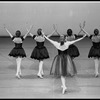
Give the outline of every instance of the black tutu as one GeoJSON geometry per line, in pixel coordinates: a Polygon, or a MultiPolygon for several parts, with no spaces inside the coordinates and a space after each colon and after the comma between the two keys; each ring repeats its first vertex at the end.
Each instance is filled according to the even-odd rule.
{"type": "Polygon", "coordinates": [[[64,76],[75,75],[77,72],[74,62],[72,61],[69,55],[56,55],[54,58],[51,68],[50,72],[51,76],[52,74],[56,77],[64,76]]]}
{"type": "Polygon", "coordinates": [[[41,60],[49,58],[49,54],[45,46],[40,47],[36,46],[33,51],[31,55],[32,60],[33,58],[37,60],[41,60]]]}
{"type": "Polygon", "coordinates": [[[78,48],[73,44],[71,45],[70,45],[67,51],[70,56],[74,58],[79,56],[80,54],[78,48]]]}
{"type": "Polygon", "coordinates": [[[88,57],[89,58],[95,57],[100,58],[100,46],[98,47],[96,47],[92,46],[89,52],[88,57]]]}
{"type": "Polygon", "coordinates": [[[9,56],[18,57],[23,57],[21,58],[26,57],[26,54],[23,48],[13,48],[9,54],[9,56]]]}

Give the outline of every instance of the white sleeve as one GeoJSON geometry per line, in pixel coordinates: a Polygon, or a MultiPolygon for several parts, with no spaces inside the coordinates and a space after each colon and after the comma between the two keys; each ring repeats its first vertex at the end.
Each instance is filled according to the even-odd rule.
{"type": "Polygon", "coordinates": [[[73,43],[70,41],[66,41],[68,42],[65,42],[66,47],[67,47],[73,43]]]}
{"type": "Polygon", "coordinates": [[[69,44],[74,44],[74,43],[79,41],[83,39],[86,35],[86,34],[81,38],[77,39],[69,42],[69,44]]]}
{"type": "Polygon", "coordinates": [[[60,44],[56,41],[50,39],[44,35],[45,38],[50,42],[58,49],[59,45],[60,44]]]}
{"type": "Polygon", "coordinates": [[[60,43],[56,42],[55,40],[53,44],[57,49],[59,49],[60,43]]]}

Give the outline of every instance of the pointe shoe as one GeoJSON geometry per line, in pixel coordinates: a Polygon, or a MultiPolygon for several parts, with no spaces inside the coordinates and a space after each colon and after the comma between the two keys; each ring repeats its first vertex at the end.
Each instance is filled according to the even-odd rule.
{"type": "Polygon", "coordinates": [[[44,76],[44,73],[41,73],[42,76],[44,76]]]}
{"type": "Polygon", "coordinates": [[[39,74],[36,75],[40,78],[43,79],[43,76],[39,74]]]}
{"type": "Polygon", "coordinates": [[[62,93],[63,94],[66,92],[67,88],[67,87],[60,86],[63,88],[62,93]]]}
{"type": "Polygon", "coordinates": [[[41,70],[41,75],[44,76],[44,72],[42,71],[41,70]]]}
{"type": "Polygon", "coordinates": [[[20,79],[20,75],[16,74],[16,78],[20,79]]]}
{"type": "Polygon", "coordinates": [[[98,76],[99,78],[99,73],[97,74],[95,74],[96,79],[98,76]]]}
{"type": "Polygon", "coordinates": [[[20,71],[18,74],[21,78],[22,76],[22,75],[20,71]]]}
{"type": "Polygon", "coordinates": [[[22,78],[22,73],[19,72],[19,74],[22,78]]]}

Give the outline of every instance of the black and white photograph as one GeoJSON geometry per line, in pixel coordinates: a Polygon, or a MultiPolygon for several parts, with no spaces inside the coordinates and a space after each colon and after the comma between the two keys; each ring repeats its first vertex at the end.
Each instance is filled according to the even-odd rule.
{"type": "Polygon", "coordinates": [[[30,98],[35,99],[76,99],[80,98],[85,99],[100,99],[100,2],[98,1],[0,1],[0,99],[7,99],[11,98],[22,99],[30,98]]]}

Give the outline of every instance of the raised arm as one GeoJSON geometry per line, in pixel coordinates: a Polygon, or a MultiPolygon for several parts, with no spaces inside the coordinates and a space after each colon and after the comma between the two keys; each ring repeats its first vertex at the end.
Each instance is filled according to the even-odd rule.
{"type": "Polygon", "coordinates": [[[88,35],[89,37],[90,35],[90,34],[82,28],[82,31],[88,35]]]}
{"type": "Polygon", "coordinates": [[[83,25],[84,26],[81,26],[81,22],[79,26],[80,26],[80,32],[79,30],[78,35],[81,33],[82,29],[81,28],[84,28],[85,26],[86,20],[85,22],[84,20],[83,25]]]}
{"type": "Polygon", "coordinates": [[[47,37],[51,37],[56,31],[54,23],[53,26],[54,30],[51,34],[47,35],[47,37]]]}
{"type": "MultiPolygon", "coordinates": [[[[81,30],[89,36],[91,35],[86,31],[83,29],[85,28],[80,25],[82,24],[79,25],[81,30]]],[[[85,22],[83,25],[85,26],[85,22]]]]}
{"type": "MultiPolygon", "coordinates": [[[[81,40],[85,37],[86,37],[86,34],[81,38],[68,42],[71,44],[72,44],[81,40]]],[[[67,42],[66,41],[66,43],[67,43],[67,42]]]]}
{"type": "Polygon", "coordinates": [[[81,33],[82,29],[78,32],[78,35],[81,33]]]}
{"type": "Polygon", "coordinates": [[[13,36],[8,30],[5,26],[4,24],[4,28],[10,36],[12,39],[13,36]]]}
{"type": "Polygon", "coordinates": [[[60,33],[56,30],[55,32],[60,36],[60,33]]]}
{"type": "MultiPolygon", "coordinates": [[[[32,38],[33,36],[33,34],[31,33],[29,33],[32,38]]],[[[25,29],[28,31],[29,31],[27,28],[25,29]]]]}
{"type": "Polygon", "coordinates": [[[55,28],[55,24],[53,24],[53,27],[56,33],[60,36],[60,33],[58,32],[56,26],[55,28]]]}
{"type": "MultiPolygon", "coordinates": [[[[28,23],[25,23],[25,26],[28,33],[29,29],[26,27],[28,23]]],[[[33,36],[33,35],[30,31],[29,33],[32,38],[33,36]]]]}
{"type": "Polygon", "coordinates": [[[27,32],[24,36],[23,38],[25,39],[30,32],[33,26],[33,24],[28,31],[27,29],[27,32]]]}

